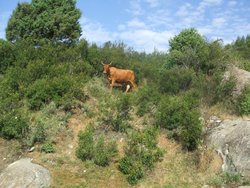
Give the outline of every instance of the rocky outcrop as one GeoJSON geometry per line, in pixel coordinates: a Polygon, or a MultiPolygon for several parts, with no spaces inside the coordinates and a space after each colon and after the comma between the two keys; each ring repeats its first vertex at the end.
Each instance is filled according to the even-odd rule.
{"type": "Polygon", "coordinates": [[[222,170],[229,172],[236,172],[246,176],[250,177],[250,121],[244,120],[228,120],[220,121],[216,119],[217,124],[215,124],[215,127],[210,129],[208,132],[207,142],[210,146],[214,147],[223,159],[223,163],[222,170]]]}
{"type": "Polygon", "coordinates": [[[11,164],[5,169],[3,171],[0,175],[0,187],[7,188],[46,188],[50,186],[50,181],[51,179],[49,171],[43,167],[37,164],[31,163],[31,159],[27,158],[25,159],[21,159],[11,164]]]}
{"type": "Polygon", "coordinates": [[[224,80],[230,80],[228,79],[232,76],[235,77],[236,81],[236,86],[232,94],[233,96],[237,96],[240,95],[245,87],[246,86],[250,86],[250,72],[247,71],[239,68],[235,66],[231,66],[228,71],[225,72],[224,76],[224,80]]]}

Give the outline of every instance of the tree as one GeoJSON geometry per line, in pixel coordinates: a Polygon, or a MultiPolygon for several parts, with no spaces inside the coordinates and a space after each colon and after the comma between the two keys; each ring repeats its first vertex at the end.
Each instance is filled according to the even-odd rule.
{"type": "Polygon", "coordinates": [[[0,39],[0,74],[4,73],[8,67],[12,65],[13,61],[15,60],[13,44],[10,43],[10,42],[0,39]]]}
{"type": "Polygon", "coordinates": [[[76,0],[32,0],[31,4],[27,3],[19,3],[16,8],[13,12],[9,20],[8,25],[6,31],[6,37],[9,41],[14,42],[24,39],[30,38],[36,42],[43,40],[47,41],[48,40],[56,43],[60,42],[67,43],[71,43],[79,39],[81,31],[80,25],[78,21],[81,15],[80,10],[76,8],[76,0]]]}
{"type": "Polygon", "coordinates": [[[191,67],[193,68],[197,71],[201,69],[206,61],[208,57],[209,51],[208,46],[204,37],[200,35],[196,29],[192,28],[188,29],[185,29],[182,31],[176,36],[169,41],[170,49],[170,51],[169,58],[172,64],[176,64],[186,67],[191,67]]]}

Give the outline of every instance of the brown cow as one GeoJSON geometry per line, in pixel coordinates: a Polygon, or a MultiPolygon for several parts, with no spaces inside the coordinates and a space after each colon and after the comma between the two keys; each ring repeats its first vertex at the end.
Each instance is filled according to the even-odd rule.
{"type": "Polygon", "coordinates": [[[105,64],[103,63],[102,62],[104,71],[103,72],[107,74],[109,82],[110,81],[111,81],[110,85],[112,91],[113,86],[117,85],[115,84],[120,84],[125,83],[127,84],[126,89],[126,94],[130,88],[130,83],[135,89],[136,87],[135,80],[135,76],[133,71],[132,70],[120,69],[113,67],[111,67],[111,63],[109,64],[105,64]]]}

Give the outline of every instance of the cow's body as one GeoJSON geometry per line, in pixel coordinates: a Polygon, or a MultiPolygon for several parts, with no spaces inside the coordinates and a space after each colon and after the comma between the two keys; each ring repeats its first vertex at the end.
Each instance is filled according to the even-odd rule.
{"type": "Polygon", "coordinates": [[[109,79],[111,83],[110,82],[111,89],[117,84],[123,84],[123,83],[127,84],[126,91],[127,93],[130,88],[130,83],[134,88],[136,87],[135,80],[135,76],[133,71],[132,70],[120,69],[114,67],[110,67],[111,64],[103,64],[104,72],[105,73],[107,74],[108,78],[109,79]]]}

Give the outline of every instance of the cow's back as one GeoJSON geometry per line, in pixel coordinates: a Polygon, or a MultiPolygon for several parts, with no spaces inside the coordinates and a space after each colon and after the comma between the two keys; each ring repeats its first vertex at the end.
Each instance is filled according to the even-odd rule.
{"type": "Polygon", "coordinates": [[[135,78],[134,73],[132,70],[120,69],[113,67],[111,67],[110,70],[110,78],[116,80],[118,82],[134,81],[135,78]]]}

